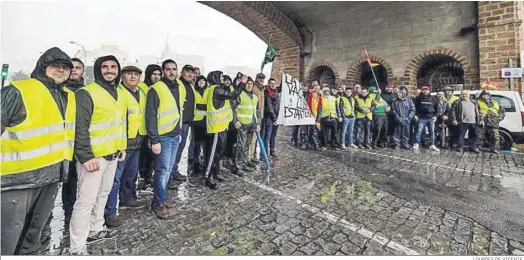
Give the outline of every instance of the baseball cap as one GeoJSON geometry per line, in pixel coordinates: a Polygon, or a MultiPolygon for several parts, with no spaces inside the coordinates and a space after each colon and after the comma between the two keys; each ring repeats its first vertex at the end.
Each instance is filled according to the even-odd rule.
{"type": "Polygon", "coordinates": [[[187,64],[181,69],[184,70],[194,71],[194,67],[191,65],[187,64]]]}

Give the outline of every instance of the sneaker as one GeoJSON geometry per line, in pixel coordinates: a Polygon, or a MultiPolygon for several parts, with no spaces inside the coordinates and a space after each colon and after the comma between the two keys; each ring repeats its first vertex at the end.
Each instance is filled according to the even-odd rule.
{"type": "Polygon", "coordinates": [[[364,148],[368,149],[372,149],[372,147],[370,145],[366,144],[365,143],[364,148]]]}
{"type": "Polygon", "coordinates": [[[341,149],[346,150],[347,148],[344,144],[343,146],[342,144],[341,149]]]}
{"type": "Polygon", "coordinates": [[[350,147],[354,149],[358,149],[358,146],[354,145],[356,144],[351,144],[350,147]]]}
{"type": "Polygon", "coordinates": [[[133,199],[126,204],[120,203],[119,205],[119,209],[137,209],[145,207],[146,205],[145,203],[137,201],[138,200],[133,199]]]}
{"type": "Polygon", "coordinates": [[[431,150],[438,152],[441,151],[434,145],[432,145],[428,148],[431,150]]]}
{"type": "Polygon", "coordinates": [[[492,149],[491,152],[495,154],[499,154],[499,150],[497,149],[492,149]]]}
{"type": "Polygon", "coordinates": [[[121,226],[122,224],[120,220],[119,216],[108,216],[106,217],[105,218],[105,225],[110,228],[113,228],[121,226]]]}
{"type": "Polygon", "coordinates": [[[74,253],[69,253],[69,255],[74,256],[88,256],[92,255],[92,253],[88,251],[86,250],[88,249],[83,249],[82,251],[74,253]]]}
{"type": "Polygon", "coordinates": [[[156,217],[162,220],[164,220],[168,219],[169,215],[169,211],[165,205],[164,204],[159,206],[152,205],[152,210],[156,217]]]}
{"type": "Polygon", "coordinates": [[[93,244],[99,242],[100,242],[105,239],[111,239],[115,238],[119,235],[120,231],[111,229],[103,229],[96,234],[92,236],[88,236],[87,241],[87,245],[93,244]]]}
{"type": "Polygon", "coordinates": [[[178,170],[177,172],[174,173],[172,177],[172,179],[176,180],[177,181],[184,181],[182,182],[186,181],[186,176],[181,174],[178,170]]]}
{"type": "Polygon", "coordinates": [[[276,153],[277,152],[271,152],[270,155],[272,157],[275,159],[279,159],[279,158],[276,153]]]}
{"type": "Polygon", "coordinates": [[[419,148],[419,144],[413,144],[413,148],[414,150],[418,150],[419,148]]]}
{"type": "Polygon", "coordinates": [[[472,149],[472,152],[479,154],[480,152],[479,148],[476,148],[472,149]]]}

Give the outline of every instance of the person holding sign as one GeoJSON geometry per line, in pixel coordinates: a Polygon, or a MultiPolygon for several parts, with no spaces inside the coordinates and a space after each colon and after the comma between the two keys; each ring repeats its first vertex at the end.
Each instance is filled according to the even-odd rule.
{"type": "Polygon", "coordinates": [[[368,89],[362,89],[359,94],[355,99],[355,110],[357,111],[356,120],[356,128],[357,146],[360,148],[364,148],[371,149],[371,146],[369,146],[369,142],[371,133],[371,126],[373,118],[373,111],[375,110],[376,104],[372,97],[368,95],[368,89]],[[363,146],[359,134],[362,131],[364,131],[364,135],[363,146]]]}
{"type": "Polygon", "coordinates": [[[233,110],[233,119],[234,125],[237,130],[237,139],[234,162],[232,173],[240,177],[244,177],[244,172],[252,172],[255,165],[250,162],[247,154],[250,142],[252,140],[255,129],[258,133],[260,130],[260,117],[259,119],[257,110],[258,106],[258,97],[253,92],[254,82],[250,77],[245,86],[245,88],[237,99],[231,102],[231,106],[233,110]]]}
{"type": "Polygon", "coordinates": [[[338,128],[337,123],[343,119],[338,115],[340,114],[339,110],[337,106],[336,97],[332,96],[329,88],[324,86],[323,90],[322,103],[319,110],[317,114],[317,122],[320,122],[323,133],[326,147],[329,142],[329,135],[328,128],[332,131],[334,135],[332,141],[335,149],[340,149],[340,140],[338,132],[338,128]]]}

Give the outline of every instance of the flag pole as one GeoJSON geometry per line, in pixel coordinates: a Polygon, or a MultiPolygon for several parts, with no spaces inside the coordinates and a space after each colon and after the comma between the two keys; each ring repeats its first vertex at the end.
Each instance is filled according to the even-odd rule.
{"type": "MultiPolygon", "coordinates": [[[[267,45],[268,47],[271,42],[272,37],[272,33],[271,32],[267,45]]],[[[263,71],[263,68],[265,64],[261,67],[261,69],[260,73],[264,72],[263,71]]],[[[267,46],[266,48],[266,53],[267,51],[267,46]]],[[[264,60],[265,62],[265,59],[264,60]]]]}
{"type": "Polygon", "coordinates": [[[371,61],[367,52],[367,50],[364,44],[363,47],[363,48],[365,52],[366,56],[366,58],[371,69],[373,77],[375,81],[377,89],[380,89],[380,87],[377,80],[376,76],[374,72],[373,65],[372,67],[371,61]]]}

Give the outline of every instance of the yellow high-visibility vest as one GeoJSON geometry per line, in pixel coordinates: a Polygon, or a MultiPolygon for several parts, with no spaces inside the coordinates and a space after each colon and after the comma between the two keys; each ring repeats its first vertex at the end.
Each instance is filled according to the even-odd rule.
{"type": "Polygon", "coordinates": [[[341,97],[341,99],[344,105],[344,110],[343,112],[346,117],[355,116],[354,111],[354,101],[350,101],[350,98],[353,99],[352,97],[349,98],[345,96],[341,97]]]}
{"type": "Polygon", "coordinates": [[[232,120],[232,112],[229,100],[225,100],[224,104],[220,109],[215,109],[213,103],[214,90],[217,86],[212,84],[208,89],[207,100],[206,119],[207,129],[207,133],[211,134],[212,133],[218,133],[226,130],[229,124],[232,120]]]}
{"type": "Polygon", "coordinates": [[[207,104],[207,101],[208,89],[206,88],[203,93],[204,94],[200,94],[200,92],[196,91],[194,91],[195,95],[195,112],[193,121],[199,121],[203,120],[206,115],[206,109],[204,108],[207,104]]]}
{"type": "Polygon", "coordinates": [[[488,111],[491,111],[493,114],[498,116],[499,114],[499,109],[500,107],[497,101],[493,100],[493,105],[494,106],[490,107],[482,100],[479,100],[478,102],[480,113],[484,116],[488,114],[488,111]]]}
{"type": "Polygon", "coordinates": [[[6,127],[1,139],[1,150],[0,175],[7,175],[21,173],[41,168],[58,163],[64,160],[72,160],[75,130],[76,102],[74,92],[66,88],[63,89],[67,94],[67,106],[65,109],[65,119],[63,118],[58,106],[46,86],[39,81],[31,78],[24,80],[10,83],[20,92],[26,112],[26,117],[24,121],[17,125],[12,127],[6,127]]]}
{"type": "Polygon", "coordinates": [[[138,86],[146,95],[148,93],[149,89],[149,88],[145,83],[141,82],[140,83],[139,81],[138,86]]]}
{"type": "Polygon", "coordinates": [[[93,113],[91,119],[89,130],[91,146],[94,156],[98,158],[115,153],[120,150],[125,150],[127,146],[126,123],[127,101],[127,97],[124,89],[117,87],[117,101],[112,97],[109,92],[94,82],[82,88],[90,94],[93,104],[93,113]]]}
{"type": "Polygon", "coordinates": [[[177,80],[178,84],[179,96],[179,107],[167,85],[163,82],[159,81],[152,86],[152,87],[157,93],[159,100],[159,105],[157,113],[157,124],[159,136],[171,132],[176,126],[178,123],[182,127],[183,106],[185,101],[186,95],[186,91],[184,86],[180,80],[177,80]]]}
{"type": "Polygon", "coordinates": [[[452,95],[449,99],[448,102],[448,103],[450,106],[456,101],[459,99],[457,96],[452,95]]]}
{"type": "MultiPolygon", "coordinates": [[[[365,101],[359,96],[355,98],[355,100],[359,105],[362,109],[366,109],[370,110],[371,109],[373,100],[369,96],[365,101]]],[[[369,113],[365,114],[357,111],[357,115],[356,118],[358,119],[366,117],[371,120],[372,120],[372,112],[370,111],[369,113]]]]}
{"type": "Polygon", "coordinates": [[[256,108],[258,104],[258,98],[253,92],[253,98],[249,97],[249,95],[244,91],[243,90],[240,96],[240,103],[236,108],[235,110],[237,114],[237,117],[241,124],[243,124],[248,125],[252,123],[253,119],[254,116],[256,121],[256,108]]]}
{"type": "Polygon", "coordinates": [[[327,96],[323,98],[321,106],[322,106],[321,117],[322,118],[324,118],[330,116],[333,118],[338,118],[338,116],[336,112],[336,98],[333,96],[327,96]]]}
{"type": "Polygon", "coordinates": [[[126,98],[128,99],[127,114],[127,127],[128,131],[127,134],[127,138],[132,139],[136,137],[138,133],[143,136],[147,135],[146,127],[145,122],[146,94],[144,92],[141,88],[137,88],[139,95],[139,101],[137,101],[135,97],[127,90],[125,89],[126,87],[120,84],[119,88],[122,88],[126,94],[126,98]]]}

